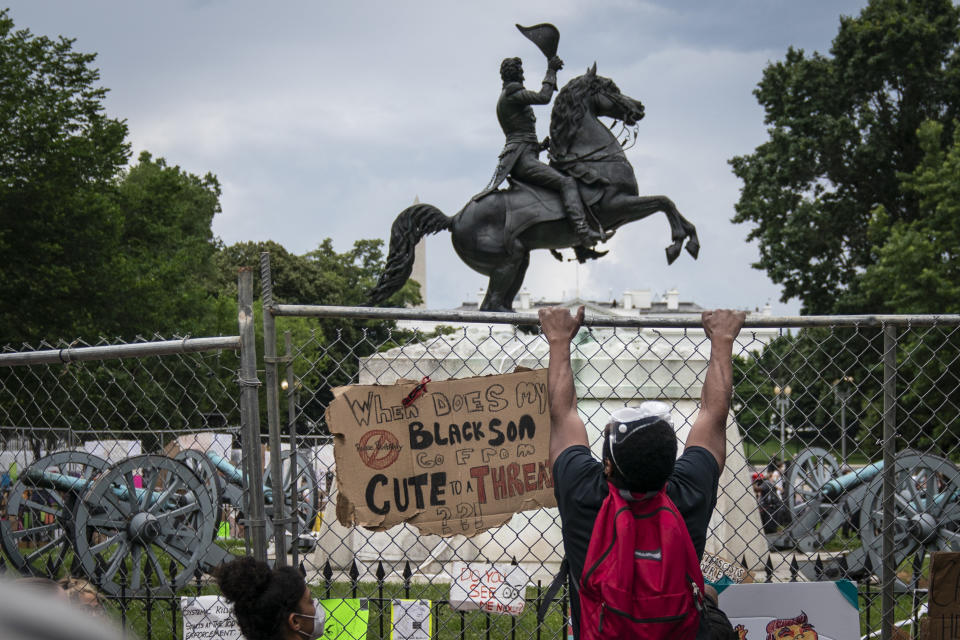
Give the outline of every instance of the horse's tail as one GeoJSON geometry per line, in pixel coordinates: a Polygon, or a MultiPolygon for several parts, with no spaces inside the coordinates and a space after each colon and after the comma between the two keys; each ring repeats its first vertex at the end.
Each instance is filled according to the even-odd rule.
{"type": "Polygon", "coordinates": [[[426,235],[449,229],[453,220],[437,208],[428,204],[415,204],[402,211],[397,217],[392,225],[388,256],[384,270],[375,286],[368,295],[368,304],[375,305],[380,304],[401,288],[412,273],[415,248],[420,239],[426,235]]]}

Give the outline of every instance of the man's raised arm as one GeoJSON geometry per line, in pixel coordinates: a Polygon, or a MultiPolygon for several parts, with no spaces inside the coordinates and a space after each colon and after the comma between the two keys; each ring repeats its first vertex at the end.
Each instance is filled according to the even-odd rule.
{"type": "Polygon", "coordinates": [[[744,322],[746,312],[726,310],[703,311],[702,322],[705,333],[711,344],[710,356],[702,390],[700,411],[686,441],[685,447],[700,446],[711,452],[715,458],[722,473],[725,464],[726,448],[726,425],[732,392],[732,354],[733,344],[744,322]]]}
{"type": "Polygon", "coordinates": [[[527,89],[519,91],[511,96],[511,99],[526,104],[532,104],[541,105],[549,103],[553,95],[557,90],[557,71],[562,68],[563,62],[559,57],[555,56],[548,61],[548,68],[542,83],[540,90],[535,92],[527,89]]]}
{"type": "Polygon", "coordinates": [[[552,307],[539,310],[539,317],[542,330],[549,343],[548,386],[551,424],[550,439],[550,462],[552,466],[562,451],[571,446],[578,445],[589,446],[585,426],[577,411],[577,401],[570,358],[570,347],[571,341],[578,331],[584,317],[584,307],[580,306],[575,316],[571,316],[568,309],[560,307],[552,307]]]}

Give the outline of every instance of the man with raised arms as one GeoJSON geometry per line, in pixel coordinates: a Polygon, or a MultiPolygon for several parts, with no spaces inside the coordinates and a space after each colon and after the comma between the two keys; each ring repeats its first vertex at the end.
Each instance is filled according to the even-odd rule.
{"type": "MultiPolygon", "coordinates": [[[[719,478],[726,460],[726,425],[732,391],[732,350],[746,313],[727,310],[705,311],[701,322],[712,349],[703,384],[700,410],[685,443],[683,454],[677,459],[677,440],[667,404],[647,401],[639,406],[614,410],[604,431],[602,460],[596,460],[591,453],[586,428],[578,412],[569,347],[582,323],[585,309],[581,306],[574,317],[567,308],[548,308],[539,310],[540,325],[549,344],[548,383],[551,421],[550,460],[553,470],[554,488],[562,524],[562,535],[570,571],[571,605],[575,638],[579,638],[581,629],[580,585],[590,540],[598,514],[609,491],[608,484],[637,495],[657,493],[666,486],[666,494],[682,516],[697,556],[702,559],[709,520],[716,504],[719,478]]],[[[709,599],[696,638],[726,638],[733,632],[728,620],[709,599]]],[[[595,626],[597,621],[583,621],[595,626]]]]}

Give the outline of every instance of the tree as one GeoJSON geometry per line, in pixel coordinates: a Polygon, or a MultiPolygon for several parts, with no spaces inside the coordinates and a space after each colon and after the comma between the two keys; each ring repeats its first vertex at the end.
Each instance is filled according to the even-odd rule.
{"type": "Polygon", "coordinates": [[[134,335],[140,332],[156,332],[163,335],[184,334],[203,335],[215,330],[214,287],[217,277],[215,258],[217,245],[211,229],[213,218],[220,210],[220,184],[210,172],[202,178],[170,166],[161,158],[154,160],[148,152],[142,152],[137,165],[125,172],[117,188],[117,202],[123,218],[120,238],[124,263],[110,324],[120,335],[134,335]]]}
{"type": "Polygon", "coordinates": [[[96,333],[98,310],[110,304],[112,284],[120,261],[118,252],[122,223],[121,214],[111,196],[114,178],[126,163],[129,153],[126,123],[106,116],[102,107],[106,90],[96,86],[99,72],[89,66],[96,56],[72,51],[73,40],[35,37],[27,30],[16,30],[6,11],[0,11],[0,261],[5,275],[0,281],[0,343],[17,340],[96,333]]]}
{"type": "Polygon", "coordinates": [[[135,166],[126,169],[129,153],[126,123],[106,116],[102,105],[107,90],[97,86],[99,72],[91,66],[96,55],[73,52],[73,41],[62,37],[56,41],[16,29],[4,10],[0,14],[0,258],[5,271],[0,286],[0,343],[113,336],[131,339],[139,335],[210,332],[216,328],[215,263],[216,241],[211,230],[212,217],[219,211],[220,186],[214,176],[197,177],[144,152],[135,166]]]}
{"type": "MultiPolygon", "coordinates": [[[[866,269],[858,285],[863,298],[883,300],[881,310],[908,314],[960,313],[960,129],[954,123],[952,143],[945,150],[942,145],[944,125],[931,121],[921,126],[918,133],[923,156],[914,172],[901,176],[902,189],[917,198],[920,215],[916,220],[891,222],[888,213],[881,207],[876,210],[869,226],[869,236],[875,243],[876,261],[866,269]]],[[[960,357],[960,334],[954,327],[933,327],[902,331],[898,356],[899,376],[903,392],[898,401],[900,408],[899,429],[947,452],[954,451],[960,443],[960,434],[955,426],[960,399],[960,378],[957,367],[960,357]]]]}
{"type": "MultiPolygon", "coordinates": [[[[274,302],[278,304],[298,304],[355,306],[363,304],[383,269],[384,259],[381,240],[357,240],[350,251],[337,253],[328,237],[316,249],[300,256],[292,254],[276,242],[243,242],[222,248],[217,255],[220,277],[219,289],[236,300],[237,267],[259,266],[261,252],[269,251],[274,302]]],[[[325,410],[333,398],[331,390],[335,387],[356,382],[360,358],[408,340],[413,334],[397,330],[395,321],[327,319],[282,317],[277,319],[278,351],[283,351],[283,331],[291,331],[295,351],[294,370],[300,384],[300,414],[325,433],[325,410]]],[[[409,281],[389,299],[388,304],[400,307],[420,302],[419,284],[409,281]]],[[[260,277],[254,277],[255,297],[260,298],[260,277]]],[[[262,323],[255,323],[259,343],[262,338],[262,323]]]]}
{"type": "Polygon", "coordinates": [[[759,241],[760,259],[754,266],[765,270],[773,281],[783,285],[782,301],[798,298],[807,314],[875,310],[883,300],[857,286],[863,272],[879,259],[875,248],[886,243],[886,229],[913,223],[924,216],[917,193],[901,188],[900,176],[914,172],[924,154],[916,131],[926,119],[943,123],[942,135],[949,139],[960,111],[960,9],[949,0],[872,0],[857,18],[843,17],[829,57],[790,48],[784,61],[768,65],[755,93],[766,114],[770,138],[749,155],[732,158],[730,165],[744,184],[733,222],[755,224],[747,237],[759,241]],[[876,207],[883,207],[884,223],[871,225],[876,207]]]}
{"type": "Polygon", "coordinates": [[[876,209],[868,227],[868,238],[873,241],[874,263],[867,267],[858,284],[864,298],[881,300],[883,311],[914,314],[933,313],[960,313],[960,129],[954,125],[952,145],[945,151],[942,147],[944,125],[933,120],[923,124],[918,133],[923,159],[912,173],[901,176],[903,190],[917,197],[919,216],[913,220],[893,220],[883,206],[876,209]]]}

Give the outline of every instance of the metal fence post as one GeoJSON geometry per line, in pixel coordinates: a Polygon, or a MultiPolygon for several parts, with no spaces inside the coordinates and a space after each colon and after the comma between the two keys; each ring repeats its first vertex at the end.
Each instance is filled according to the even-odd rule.
{"type": "Polygon", "coordinates": [[[253,274],[251,268],[245,267],[238,271],[238,319],[241,341],[241,368],[240,372],[242,439],[247,501],[247,521],[254,558],[266,563],[266,528],[260,452],[260,423],[258,387],[260,383],[257,377],[253,303],[253,274]]]}
{"type": "Polygon", "coordinates": [[[897,330],[893,324],[883,324],[883,440],[882,447],[884,467],[883,472],[882,501],[883,523],[882,550],[883,562],[881,572],[881,639],[892,640],[894,631],[895,602],[894,585],[896,577],[895,542],[894,536],[895,468],[896,444],[895,440],[896,424],[896,386],[897,364],[896,360],[897,330]]]}
{"type": "MultiPolygon", "coordinates": [[[[279,407],[275,320],[273,314],[272,282],[268,252],[261,252],[260,257],[261,291],[263,324],[264,358],[268,429],[271,454],[270,461],[272,484],[273,528],[275,550],[275,566],[286,566],[287,562],[286,525],[284,504],[281,451],[281,443],[279,419],[279,407]]],[[[292,476],[292,482],[296,485],[296,477],[292,476]]]]}
{"type": "MultiPolygon", "coordinates": [[[[299,449],[297,439],[297,392],[294,371],[292,361],[292,333],[288,330],[284,332],[286,365],[285,374],[287,385],[288,435],[291,449],[294,453],[289,460],[291,478],[299,479],[298,462],[296,453],[299,449]]],[[[299,559],[299,551],[298,547],[299,535],[299,516],[298,511],[300,507],[299,482],[291,482],[290,496],[292,507],[291,522],[292,554],[292,565],[297,567],[299,559]]]]}

